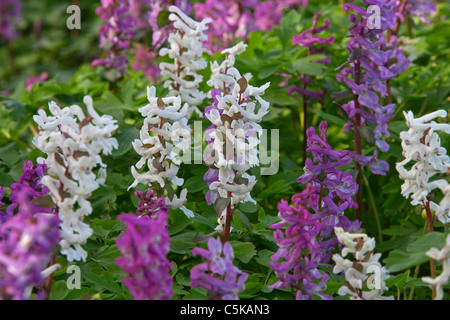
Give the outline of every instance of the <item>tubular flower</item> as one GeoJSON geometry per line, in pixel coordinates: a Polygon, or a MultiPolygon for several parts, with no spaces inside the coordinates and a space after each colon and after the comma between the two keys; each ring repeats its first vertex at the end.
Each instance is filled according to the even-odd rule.
{"type": "Polygon", "coordinates": [[[322,121],[319,126],[320,132],[320,137],[316,132],[314,127],[309,128],[307,132],[307,151],[313,155],[313,159],[306,159],[304,170],[305,172],[297,181],[303,184],[311,182],[314,190],[322,197],[312,198],[311,207],[318,213],[324,210],[331,214],[341,214],[349,208],[357,208],[357,203],[353,201],[353,197],[356,193],[358,189],[358,185],[353,180],[352,176],[339,170],[338,167],[341,167],[352,162],[352,158],[349,151],[345,150],[341,151],[333,150],[327,142],[326,132],[327,128],[327,121],[322,121]]]}
{"type": "MultiPolygon", "coordinates": [[[[205,109],[205,117],[213,124],[205,130],[206,140],[208,144],[208,151],[204,159],[205,164],[210,167],[204,178],[210,189],[206,195],[207,205],[212,205],[218,198],[231,198],[231,207],[240,202],[254,201],[249,194],[256,182],[256,178],[245,172],[259,163],[257,148],[260,142],[258,135],[262,135],[262,128],[258,123],[268,111],[269,103],[260,98],[271,83],[267,83],[261,87],[254,87],[248,84],[251,74],[241,76],[236,68],[228,66],[224,69],[220,68],[226,72],[222,77],[220,73],[212,74],[211,83],[225,89],[223,93],[216,88],[211,91],[214,103],[205,109]],[[219,78],[223,80],[221,85],[220,82],[219,78]]],[[[226,224],[226,207],[222,213],[218,212],[220,228],[226,224]]],[[[236,52],[242,51],[238,46],[236,52]]],[[[236,51],[231,48],[230,52],[236,51]]]]}
{"type": "Polygon", "coordinates": [[[198,110],[198,107],[206,96],[206,94],[198,89],[199,85],[204,78],[196,72],[207,67],[206,61],[202,58],[203,50],[203,42],[208,38],[204,32],[208,29],[207,24],[211,22],[211,19],[204,19],[200,22],[193,20],[174,5],[169,8],[170,13],[169,20],[174,21],[173,26],[177,30],[169,35],[168,40],[170,48],[164,48],[159,51],[161,56],[167,55],[173,60],[173,64],[160,62],[161,75],[172,78],[164,83],[164,87],[169,89],[169,96],[180,96],[183,103],[189,103],[188,119],[194,110],[201,116],[202,112],[198,110]]]}
{"type": "Polygon", "coordinates": [[[352,162],[351,152],[345,150],[341,151],[333,150],[327,141],[326,133],[327,129],[327,121],[322,121],[319,126],[320,136],[315,132],[314,126],[307,130],[307,147],[306,151],[312,154],[313,160],[307,158],[305,162],[304,174],[296,180],[302,184],[310,183],[304,191],[297,196],[298,201],[303,201],[305,207],[310,207],[315,213],[312,219],[321,221],[319,240],[322,251],[321,263],[328,264],[330,261],[332,252],[338,246],[338,242],[333,233],[335,227],[342,227],[347,231],[357,230],[360,226],[360,222],[356,220],[352,222],[344,215],[344,211],[350,208],[357,208],[357,202],[352,199],[357,193],[359,187],[351,175],[340,170],[338,168],[352,162]]]}
{"type": "Polygon", "coordinates": [[[47,202],[45,208],[32,202],[39,197],[49,194],[49,190],[48,187],[42,184],[41,179],[45,176],[46,165],[38,163],[34,169],[32,161],[24,161],[23,166],[23,175],[19,179],[19,183],[14,183],[10,186],[11,194],[9,198],[12,204],[6,209],[10,216],[14,214],[14,210],[18,207],[19,212],[24,211],[32,213],[51,213],[55,210],[53,205],[50,200],[48,204],[47,202]]]}
{"type": "MultiPolygon", "coordinates": [[[[186,102],[182,108],[180,96],[171,96],[164,98],[156,97],[156,91],[155,86],[147,89],[147,96],[149,103],[138,110],[144,118],[144,122],[140,132],[140,139],[137,139],[132,143],[135,151],[142,157],[136,165],[131,167],[131,171],[135,180],[128,189],[132,188],[141,183],[151,187],[153,183],[157,183],[157,189],[164,188],[168,181],[178,186],[182,186],[185,181],[177,176],[182,159],[178,156],[180,151],[186,152],[190,147],[190,129],[187,125],[187,115],[189,106],[186,102]],[[139,173],[136,169],[142,169],[146,164],[148,172],[139,173]]],[[[193,217],[193,212],[184,207],[186,201],[187,189],[183,189],[179,197],[170,193],[166,200],[167,205],[171,208],[179,208],[189,217],[193,217]]]]}
{"type": "MultiPolygon", "coordinates": [[[[351,38],[347,46],[349,57],[347,63],[349,67],[341,66],[341,71],[337,76],[337,80],[346,84],[349,88],[350,95],[355,99],[341,106],[350,120],[344,127],[345,132],[352,130],[366,133],[364,136],[367,141],[376,145],[380,151],[385,152],[389,149],[389,145],[382,139],[383,136],[390,137],[387,124],[394,114],[395,104],[390,103],[384,106],[379,103],[379,96],[387,98],[388,92],[385,82],[403,72],[408,68],[409,62],[396,45],[396,38],[392,37],[390,44],[386,42],[383,32],[388,29],[393,29],[396,19],[393,9],[395,1],[365,0],[365,5],[369,7],[376,6],[380,10],[379,21],[372,21],[372,14],[369,10],[363,9],[352,3],[344,4],[344,11],[352,10],[360,16],[350,13],[349,18],[352,24],[349,30],[351,38]]],[[[360,154],[354,154],[354,160],[361,165],[368,165],[372,172],[376,174],[385,174],[389,167],[386,161],[377,161],[376,154],[366,157],[360,154]]]]}
{"type": "Polygon", "coordinates": [[[204,2],[199,2],[194,4],[196,19],[202,19],[208,17],[212,18],[214,22],[208,30],[208,36],[207,47],[210,54],[215,53],[231,46],[235,39],[246,39],[248,34],[252,31],[259,30],[269,31],[276,25],[280,23],[282,11],[300,5],[304,7],[308,5],[308,0],[270,0],[266,1],[254,0],[245,1],[227,0],[207,0],[204,2]]]}
{"type": "Polygon", "coordinates": [[[208,241],[208,250],[200,248],[194,248],[192,252],[194,256],[198,255],[204,258],[206,262],[197,265],[192,268],[190,276],[192,288],[201,287],[208,290],[208,299],[217,300],[238,300],[238,293],[244,291],[245,287],[245,282],[248,278],[248,274],[241,271],[233,265],[234,253],[229,241],[222,245],[220,238],[215,239],[211,237],[208,241]]]}
{"type": "Polygon", "coordinates": [[[108,56],[103,59],[97,59],[92,62],[92,66],[95,67],[100,65],[110,69],[116,70],[121,74],[125,73],[128,66],[128,57],[126,53],[127,50],[130,46],[130,41],[135,36],[134,27],[137,23],[136,19],[130,15],[130,4],[128,0],[101,0],[102,6],[97,9],[96,13],[104,23],[99,29],[99,33],[100,47],[108,51],[108,56]]]}
{"type": "Polygon", "coordinates": [[[392,300],[393,296],[387,297],[381,296],[386,289],[385,280],[390,277],[388,273],[378,260],[382,255],[379,253],[374,254],[375,244],[375,239],[369,237],[363,233],[351,233],[345,232],[341,227],[335,227],[335,233],[337,238],[340,243],[344,245],[341,254],[335,254],[332,258],[336,263],[332,271],[336,274],[344,273],[346,281],[342,287],[338,290],[338,295],[349,295],[351,300],[392,300]],[[350,252],[353,256],[354,260],[344,259],[350,252]],[[367,286],[370,290],[368,291],[362,290],[367,286]],[[367,274],[376,273],[369,277],[367,274]]]}
{"type": "MultiPolygon", "coordinates": [[[[317,27],[318,22],[322,14],[316,12],[314,15],[312,28],[304,31],[297,35],[294,35],[292,42],[293,45],[299,45],[308,49],[308,56],[312,55],[321,54],[325,51],[325,47],[316,47],[319,46],[331,45],[334,41],[334,36],[326,38],[322,38],[316,35],[330,27],[330,21],[326,19],[323,26],[317,27]]],[[[306,97],[313,99],[318,99],[322,100],[326,92],[326,88],[319,92],[309,90],[305,87],[312,84],[312,78],[308,75],[301,75],[298,79],[302,81],[303,86],[296,86],[288,88],[288,93],[297,92],[306,97]]],[[[329,54],[327,54],[325,59],[315,61],[316,63],[320,63],[325,65],[330,63],[329,54]]]]}
{"type": "Polygon", "coordinates": [[[423,277],[421,280],[429,284],[431,289],[436,289],[437,293],[435,299],[436,300],[442,300],[444,296],[444,290],[443,286],[447,284],[450,280],[450,233],[447,237],[445,246],[439,251],[438,249],[434,248],[430,249],[427,253],[429,257],[442,263],[443,269],[441,274],[434,279],[429,277],[423,277]]]}
{"type": "Polygon", "coordinates": [[[33,143],[38,149],[47,154],[47,159],[38,158],[38,163],[45,164],[48,169],[47,173],[40,182],[49,189],[53,202],[56,206],[61,223],[61,253],[67,256],[68,261],[86,259],[87,253],[81,246],[92,235],[92,230],[89,225],[83,222],[83,217],[90,214],[92,210],[91,203],[87,200],[91,195],[106,179],[106,165],[101,161],[100,153],[107,155],[111,153],[113,148],[118,148],[118,141],[110,136],[118,127],[115,120],[109,115],[99,116],[93,107],[93,102],[91,96],[85,96],[83,100],[87,107],[87,117],[80,106],[74,105],[62,109],[57,106],[55,102],[49,102],[50,117],[41,108],[33,118],[39,126],[39,135],[34,138],[33,143]],[[99,165],[98,176],[92,171],[99,165]]]}
{"type": "Polygon", "coordinates": [[[165,203],[166,199],[163,197],[157,197],[153,190],[149,189],[144,196],[141,191],[135,191],[136,197],[140,200],[138,204],[138,208],[135,213],[140,217],[147,216],[153,218],[157,217],[160,214],[167,215],[169,214],[169,210],[165,203]]]}
{"type": "Polygon", "coordinates": [[[404,113],[409,130],[400,133],[400,137],[402,141],[403,155],[406,159],[396,164],[396,168],[399,173],[399,178],[405,181],[402,187],[402,195],[406,198],[411,197],[411,204],[416,205],[423,204],[428,202],[435,215],[442,223],[446,224],[450,223],[450,213],[448,195],[449,184],[445,179],[429,180],[434,176],[440,174],[446,174],[450,167],[450,159],[445,148],[440,145],[440,138],[437,132],[440,131],[450,134],[450,124],[438,123],[432,120],[438,117],[447,118],[447,112],[443,110],[439,110],[416,119],[411,111],[405,112],[404,113]],[[439,205],[430,200],[429,194],[435,189],[441,189],[445,196],[439,205]],[[409,170],[406,168],[412,160],[415,162],[409,170]]]}
{"type": "Polygon", "coordinates": [[[435,17],[437,10],[436,4],[430,0],[412,0],[404,1],[397,0],[395,8],[397,17],[402,23],[405,18],[406,14],[413,16],[418,17],[423,24],[429,24],[429,18],[435,17]]]}
{"type": "Polygon", "coordinates": [[[18,37],[17,32],[13,24],[13,21],[18,19],[22,13],[22,6],[20,0],[4,0],[0,2],[0,39],[4,39],[7,43],[8,42],[18,37]]]}
{"type": "Polygon", "coordinates": [[[280,288],[285,289],[291,287],[296,293],[296,300],[312,300],[316,294],[323,299],[330,300],[331,296],[321,293],[326,287],[326,283],[329,279],[328,275],[318,268],[322,263],[323,257],[322,258],[323,251],[319,242],[319,237],[321,226],[321,222],[312,219],[312,215],[308,211],[303,205],[302,200],[302,194],[298,194],[291,197],[294,204],[293,208],[287,201],[282,200],[278,205],[280,222],[273,224],[270,228],[275,229],[274,235],[275,241],[279,247],[278,251],[273,255],[269,265],[274,271],[279,280],[268,289],[280,288]],[[287,225],[285,232],[281,229],[287,225]]]}
{"type": "Polygon", "coordinates": [[[47,275],[45,269],[48,265],[50,261],[50,256],[60,240],[59,231],[59,220],[57,215],[53,214],[47,214],[45,209],[41,209],[31,202],[36,195],[33,189],[29,187],[15,190],[14,198],[19,204],[19,208],[18,213],[0,224],[0,300],[19,300],[30,299],[33,288],[36,290],[36,299],[41,299],[45,298],[45,293],[42,289],[47,275]]]}
{"type": "Polygon", "coordinates": [[[168,216],[168,209],[164,202],[165,198],[160,198],[156,199],[152,196],[151,203],[146,203],[147,206],[151,205],[153,210],[152,214],[146,214],[139,216],[128,214],[122,214],[117,218],[126,224],[126,229],[121,237],[116,240],[116,243],[123,256],[116,260],[116,264],[129,274],[129,277],[123,279],[124,284],[128,287],[133,296],[137,300],[168,300],[173,296],[172,287],[173,278],[170,276],[171,262],[166,258],[170,250],[170,241],[167,222],[168,216]]]}

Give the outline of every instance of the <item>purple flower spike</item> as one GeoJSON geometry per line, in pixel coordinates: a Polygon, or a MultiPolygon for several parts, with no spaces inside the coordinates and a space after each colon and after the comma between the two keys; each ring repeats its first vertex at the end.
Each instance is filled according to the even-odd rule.
{"type": "Polygon", "coordinates": [[[22,6],[19,0],[2,0],[0,3],[0,39],[3,39],[8,42],[18,37],[18,35],[13,22],[18,20],[22,13],[22,6]]]}
{"type": "Polygon", "coordinates": [[[36,287],[36,294],[35,299],[41,299],[45,298],[45,293],[42,289],[45,281],[42,271],[47,267],[53,250],[60,240],[59,219],[55,214],[35,213],[36,210],[35,205],[31,208],[29,200],[36,191],[30,188],[30,187],[16,189],[16,199],[19,200],[19,212],[14,216],[10,216],[7,220],[0,224],[0,300],[22,300],[30,298],[28,288],[36,287]]]}
{"type": "Polygon", "coordinates": [[[233,265],[234,253],[231,246],[228,241],[222,246],[221,238],[210,238],[208,241],[208,250],[200,248],[194,248],[192,252],[194,256],[198,255],[208,261],[195,266],[191,270],[191,288],[201,287],[208,290],[208,299],[217,300],[239,300],[238,293],[245,289],[245,282],[248,278],[248,274],[241,271],[233,265]]]}
{"type": "Polygon", "coordinates": [[[157,218],[159,216],[167,217],[169,213],[169,209],[165,202],[165,197],[158,198],[156,194],[153,190],[149,189],[145,195],[140,191],[135,192],[136,197],[140,200],[138,204],[138,208],[135,213],[140,217],[145,216],[149,217],[153,219],[157,218]]]}
{"type": "Polygon", "coordinates": [[[173,280],[170,273],[172,266],[166,256],[170,250],[170,241],[167,226],[167,214],[165,210],[159,210],[158,214],[155,219],[147,215],[143,215],[139,217],[129,214],[122,214],[117,219],[124,222],[127,228],[121,237],[116,240],[116,243],[123,256],[115,260],[120,267],[131,276],[122,280],[126,285],[136,300],[168,300],[173,296],[172,287],[173,280]]]}

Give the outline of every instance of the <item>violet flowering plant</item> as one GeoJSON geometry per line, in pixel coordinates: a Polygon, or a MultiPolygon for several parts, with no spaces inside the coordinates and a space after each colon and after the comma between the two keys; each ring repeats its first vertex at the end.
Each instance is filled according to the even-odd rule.
{"type": "Polygon", "coordinates": [[[127,50],[130,46],[131,39],[135,36],[134,27],[137,22],[130,14],[129,0],[102,0],[101,2],[102,6],[97,9],[96,12],[104,24],[99,29],[99,33],[100,47],[108,51],[107,58],[97,59],[92,62],[92,66],[95,67],[100,65],[112,70],[118,71],[121,75],[126,73],[126,70],[128,66],[129,59],[127,54],[127,50]]]}
{"type": "Polygon", "coordinates": [[[0,2],[0,40],[3,40],[4,42],[8,42],[18,37],[18,34],[14,22],[18,20],[21,16],[22,12],[22,5],[20,0],[5,0],[0,2]]]}
{"type": "MultiPolygon", "coordinates": [[[[329,28],[330,24],[330,19],[325,20],[323,25],[319,27],[317,25],[322,14],[315,12],[311,29],[307,29],[293,37],[292,44],[307,48],[307,56],[316,55],[322,55],[325,51],[325,47],[331,45],[334,41],[334,35],[327,38],[320,38],[317,34],[329,28]]],[[[311,107],[311,100],[318,99],[323,105],[323,99],[328,89],[324,88],[320,91],[313,91],[307,88],[312,85],[312,76],[304,74],[299,76],[297,80],[301,80],[301,86],[296,85],[288,88],[287,92],[291,95],[295,92],[297,92],[302,96],[303,114],[303,162],[306,158],[307,141],[306,140],[308,124],[308,103],[311,107]]],[[[331,61],[327,53],[325,58],[320,60],[312,61],[318,63],[326,65],[330,63],[331,61]]]]}
{"type": "Polygon", "coordinates": [[[247,273],[243,272],[233,265],[234,255],[233,249],[229,242],[222,243],[219,237],[215,238],[211,237],[208,241],[208,250],[201,248],[194,248],[192,252],[193,256],[201,256],[206,262],[193,266],[190,272],[191,283],[190,284],[192,288],[200,287],[208,290],[207,299],[214,300],[239,300],[238,293],[244,291],[245,287],[245,283],[248,277],[247,273]]]}
{"type": "Polygon", "coordinates": [[[117,219],[125,224],[126,229],[116,241],[117,246],[123,257],[116,259],[116,264],[122,268],[129,276],[123,279],[124,284],[128,287],[135,300],[168,300],[173,296],[172,286],[173,280],[170,274],[172,267],[171,262],[167,259],[167,255],[170,251],[170,240],[168,230],[168,220],[169,208],[166,206],[164,197],[158,197],[150,188],[144,196],[141,192],[136,192],[136,196],[140,199],[137,211],[138,215],[128,214],[119,215],[117,219]]]}
{"type": "Polygon", "coordinates": [[[279,247],[276,253],[273,255],[269,264],[276,274],[278,281],[271,285],[268,289],[275,289],[279,288],[284,289],[291,288],[297,300],[312,300],[316,295],[325,300],[330,300],[332,297],[322,292],[326,289],[326,283],[330,277],[325,272],[319,269],[319,266],[323,265],[322,260],[323,251],[319,242],[319,236],[322,225],[320,221],[313,219],[312,215],[304,205],[304,194],[311,191],[311,185],[308,185],[304,192],[295,195],[291,198],[294,206],[290,206],[288,202],[283,199],[278,205],[279,216],[281,221],[270,226],[271,229],[275,229],[274,238],[279,247]],[[287,225],[286,231],[281,230],[287,225]]]}
{"type": "Polygon", "coordinates": [[[327,122],[322,121],[319,126],[320,136],[316,132],[314,126],[308,129],[308,150],[313,156],[313,160],[306,158],[305,172],[297,181],[302,184],[306,184],[306,188],[300,193],[296,194],[292,197],[293,207],[283,200],[278,204],[279,217],[281,221],[270,226],[275,229],[274,238],[279,247],[278,251],[273,255],[270,264],[279,280],[269,288],[286,288],[291,287],[296,293],[296,299],[305,299],[312,300],[316,294],[323,299],[331,299],[331,296],[322,293],[330,276],[318,268],[329,265],[332,253],[338,248],[338,241],[333,232],[335,227],[342,227],[349,231],[357,230],[362,224],[358,221],[351,222],[344,214],[346,210],[357,207],[357,203],[353,199],[359,187],[353,180],[353,176],[338,169],[353,161],[348,150],[340,151],[333,150],[326,140],[327,122]],[[286,226],[285,232],[281,229],[286,226]],[[308,210],[314,211],[312,215],[308,210]]]}
{"type": "Polygon", "coordinates": [[[207,46],[209,53],[215,53],[223,50],[233,45],[235,39],[247,40],[247,35],[252,31],[259,30],[269,31],[276,25],[280,23],[281,15],[284,10],[298,6],[306,7],[308,4],[308,0],[273,0],[263,1],[255,0],[247,1],[225,0],[207,0],[203,2],[194,3],[195,14],[197,19],[211,18],[214,22],[208,30],[208,35],[207,46]]]}
{"type": "MultiPolygon", "coordinates": [[[[58,264],[51,265],[51,256],[57,248],[60,238],[59,220],[58,216],[54,211],[54,207],[42,206],[52,203],[43,201],[45,195],[49,194],[49,189],[40,182],[45,173],[45,165],[37,164],[36,169],[31,161],[25,161],[23,165],[23,175],[19,178],[19,182],[13,183],[10,187],[11,192],[9,199],[11,203],[1,217],[0,224],[0,300],[11,300],[44,299],[49,297],[45,284],[45,279],[60,267],[58,264]]],[[[3,198],[5,188],[1,188],[0,193],[3,198]]],[[[1,201],[0,205],[5,205],[1,201]]]]}
{"type": "Polygon", "coordinates": [[[376,145],[380,151],[385,152],[389,149],[388,143],[382,140],[383,135],[389,137],[389,132],[387,128],[387,124],[394,114],[395,104],[382,105],[380,99],[388,95],[387,88],[385,82],[403,72],[408,68],[408,60],[393,44],[389,47],[382,32],[393,28],[396,20],[392,9],[395,1],[384,2],[372,1],[365,1],[365,5],[377,5],[380,9],[380,17],[379,27],[371,24],[369,19],[371,15],[364,9],[352,3],[344,4],[344,11],[352,10],[360,16],[350,13],[349,18],[352,23],[349,30],[351,38],[347,46],[349,52],[348,67],[342,65],[340,72],[337,76],[337,80],[346,84],[355,98],[341,106],[349,118],[343,129],[347,132],[353,129],[355,136],[355,162],[360,166],[368,165],[370,170],[376,174],[385,174],[389,168],[387,162],[376,160],[376,150],[373,156],[363,156],[361,146],[361,137],[376,145]],[[367,126],[374,125],[373,131],[367,126]]]}

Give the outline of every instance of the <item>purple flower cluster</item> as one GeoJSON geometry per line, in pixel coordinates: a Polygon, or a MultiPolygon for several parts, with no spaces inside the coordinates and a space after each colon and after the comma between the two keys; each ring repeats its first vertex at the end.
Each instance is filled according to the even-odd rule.
{"type": "MultiPolygon", "coordinates": [[[[395,104],[390,103],[383,106],[380,101],[380,97],[386,98],[389,94],[385,82],[406,70],[410,63],[398,48],[396,38],[391,36],[390,44],[385,40],[383,32],[388,29],[393,29],[397,18],[393,9],[396,1],[366,0],[364,2],[367,6],[376,5],[380,10],[380,18],[379,25],[373,23],[370,10],[363,9],[352,3],[344,4],[344,11],[352,10],[360,16],[352,13],[348,16],[352,24],[349,29],[351,38],[347,46],[349,57],[347,62],[349,66],[343,67],[337,76],[337,80],[346,84],[354,94],[354,99],[341,107],[346,112],[349,121],[345,125],[343,129],[347,132],[351,130],[359,131],[361,127],[367,127],[366,140],[375,144],[383,153],[389,149],[389,144],[382,140],[383,136],[390,137],[387,124],[394,114],[395,104]],[[372,132],[368,125],[376,126],[372,132]]],[[[357,150],[358,154],[353,159],[361,165],[368,165],[375,174],[385,174],[389,167],[386,162],[378,162],[375,155],[364,158],[357,150]]]]}
{"type": "Polygon", "coordinates": [[[116,264],[129,274],[130,278],[124,278],[123,281],[130,291],[136,300],[168,300],[173,296],[172,285],[173,280],[170,273],[172,266],[166,255],[170,252],[170,240],[168,232],[168,208],[165,204],[165,198],[157,198],[151,190],[144,196],[140,193],[136,193],[140,200],[137,212],[140,216],[129,214],[122,214],[117,219],[124,222],[126,229],[121,237],[116,240],[116,243],[123,256],[116,260],[116,264]]]}
{"type": "Polygon", "coordinates": [[[352,199],[358,190],[358,186],[351,175],[338,169],[352,162],[352,157],[350,151],[337,151],[332,149],[326,139],[327,124],[325,120],[319,124],[320,137],[312,126],[308,129],[307,152],[312,153],[313,159],[306,159],[305,172],[297,181],[303,184],[307,184],[305,190],[292,197],[293,208],[285,200],[278,204],[279,216],[282,221],[271,226],[275,230],[274,237],[279,249],[270,263],[279,280],[271,288],[284,288],[290,287],[296,290],[296,299],[313,299],[315,294],[324,299],[330,298],[322,293],[328,280],[328,276],[319,271],[318,266],[329,264],[333,251],[338,247],[338,241],[333,234],[334,227],[338,226],[348,230],[357,230],[361,226],[359,221],[352,222],[342,214],[349,208],[357,208],[357,203],[352,199]],[[312,209],[314,214],[309,213],[308,209],[312,209]],[[288,226],[284,232],[280,229],[288,226]]]}
{"type": "Polygon", "coordinates": [[[211,18],[213,22],[208,29],[208,41],[206,45],[210,54],[232,46],[235,38],[246,39],[249,32],[257,30],[270,31],[272,27],[280,22],[282,11],[297,5],[306,6],[309,2],[306,0],[270,0],[266,1],[254,0],[247,1],[225,0],[207,0],[203,3],[199,2],[194,4],[196,19],[201,20],[205,18],[211,18]]]}
{"type": "MultiPolygon", "coordinates": [[[[311,213],[303,206],[304,202],[301,194],[297,194],[292,197],[294,207],[290,206],[288,202],[283,199],[278,205],[279,215],[281,222],[272,225],[270,228],[275,229],[274,236],[275,242],[279,245],[279,249],[272,257],[272,261],[268,262],[270,266],[274,271],[279,280],[268,288],[273,289],[279,288],[286,289],[289,287],[296,291],[296,300],[312,300],[316,294],[327,301],[332,297],[322,293],[326,286],[329,276],[317,268],[322,262],[322,250],[318,238],[321,228],[321,221],[313,220],[311,213]],[[287,226],[285,232],[281,229],[287,226]]],[[[306,189],[310,191],[310,184],[306,189]]]]}
{"type": "Polygon", "coordinates": [[[97,9],[96,13],[104,23],[99,29],[99,33],[100,47],[108,51],[108,56],[103,59],[97,59],[92,62],[92,66],[95,67],[100,65],[109,68],[117,70],[122,74],[126,73],[128,62],[127,50],[130,46],[131,39],[135,36],[134,27],[137,23],[135,18],[130,15],[130,4],[128,0],[101,0],[102,6],[97,9]]]}
{"type": "Polygon", "coordinates": [[[347,165],[352,162],[351,152],[345,150],[341,151],[333,150],[327,142],[326,134],[327,128],[327,121],[322,121],[319,126],[320,136],[316,133],[314,126],[307,130],[307,151],[313,155],[313,161],[309,157],[305,163],[304,174],[296,180],[302,184],[312,182],[313,191],[309,197],[310,202],[309,204],[318,215],[327,214],[325,215],[342,213],[349,208],[355,208],[359,205],[353,201],[353,197],[356,193],[358,189],[358,185],[354,182],[351,174],[343,172],[337,168],[347,165]]]}
{"type": "Polygon", "coordinates": [[[430,0],[404,0],[402,1],[398,0],[396,3],[395,9],[397,13],[397,17],[403,22],[405,15],[408,14],[420,18],[421,22],[425,24],[429,24],[429,17],[433,17],[436,14],[437,10],[436,4],[430,0]],[[402,6],[405,8],[402,11],[402,6]]]}
{"type": "Polygon", "coordinates": [[[234,253],[230,243],[226,242],[222,245],[220,238],[215,238],[211,237],[208,241],[208,250],[200,248],[194,248],[192,252],[194,256],[198,255],[204,258],[207,262],[202,263],[195,266],[191,269],[191,288],[201,287],[208,290],[208,299],[215,300],[238,300],[238,292],[242,292],[245,288],[245,282],[248,278],[248,274],[243,272],[233,265],[234,253]]]}
{"type": "Polygon", "coordinates": [[[155,219],[160,215],[167,217],[169,213],[169,210],[165,203],[165,198],[163,197],[158,198],[156,194],[152,189],[149,189],[145,195],[140,191],[135,191],[136,197],[140,200],[138,204],[138,208],[135,213],[140,217],[149,217],[155,219]]]}
{"type": "MultiPolygon", "coordinates": [[[[34,214],[21,209],[18,214],[12,217],[0,225],[0,273],[2,276],[0,279],[0,299],[5,300],[21,300],[30,298],[27,293],[30,288],[35,287],[37,291],[36,299],[44,299],[45,293],[41,290],[45,279],[41,273],[46,267],[50,261],[50,257],[55,247],[58,243],[60,239],[59,232],[59,219],[57,215],[53,214],[34,214]]],[[[28,197],[26,189],[19,192],[24,194],[23,199],[28,197]]]]}
{"type": "Polygon", "coordinates": [[[7,43],[8,42],[14,39],[18,36],[16,30],[14,26],[14,21],[18,19],[21,15],[22,11],[22,6],[19,0],[2,0],[0,3],[0,39],[4,39],[7,43]]]}
{"type": "MultiPolygon", "coordinates": [[[[46,165],[44,164],[37,164],[35,169],[32,161],[25,161],[23,164],[23,175],[19,179],[19,183],[14,183],[10,186],[11,192],[9,199],[11,203],[6,209],[6,211],[0,211],[0,222],[5,221],[13,216],[17,207],[19,212],[30,213],[34,214],[39,213],[52,213],[55,209],[52,207],[43,207],[32,202],[39,197],[49,193],[49,189],[41,183],[41,178],[45,175],[46,165]]],[[[0,188],[0,200],[4,197],[5,188],[0,188]]],[[[1,201],[0,205],[5,205],[1,201]]]]}
{"type": "MultiPolygon", "coordinates": [[[[324,53],[325,49],[323,46],[330,45],[334,42],[334,35],[327,38],[320,38],[317,34],[329,28],[330,24],[329,19],[325,20],[324,25],[319,27],[317,27],[318,22],[322,14],[316,12],[314,15],[312,28],[304,31],[299,34],[294,36],[292,43],[294,45],[299,45],[308,49],[308,56],[313,55],[319,55],[324,53]]],[[[292,92],[297,92],[306,97],[313,99],[322,99],[326,93],[326,88],[319,92],[309,90],[305,87],[312,84],[312,78],[308,75],[301,75],[298,80],[302,80],[303,87],[298,86],[290,87],[288,90],[288,94],[292,94],[292,92]]],[[[332,61],[329,58],[329,54],[326,54],[326,58],[321,60],[312,61],[314,62],[324,64],[328,64],[332,61]]]]}
{"type": "MultiPolygon", "coordinates": [[[[40,181],[45,172],[45,164],[38,164],[34,169],[31,160],[23,163],[23,175],[19,178],[19,182],[11,185],[11,194],[9,198],[11,202],[5,212],[1,212],[0,229],[0,299],[28,299],[32,288],[36,287],[36,298],[41,299],[45,297],[45,293],[41,290],[45,280],[41,272],[45,269],[49,262],[53,250],[60,240],[59,229],[59,217],[53,213],[53,208],[42,207],[33,200],[48,193],[48,188],[42,185],[40,181]],[[16,214],[13,212],[18,209],[16,214]]],[[[5,189],[0,187],[0,199],[4,197],[5,189]]],[[[5,205],[1,201],[0,205],[5,205]]]]}

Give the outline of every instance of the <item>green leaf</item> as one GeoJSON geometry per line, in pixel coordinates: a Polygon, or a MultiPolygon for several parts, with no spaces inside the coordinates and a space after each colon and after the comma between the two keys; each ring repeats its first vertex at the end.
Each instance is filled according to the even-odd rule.
{"type": "Polygon", "coordinates": [[[248,263],[256,254],[255,246],[252,243],[248,242],[244,242],[231,240],[230,243],[232,245],[235,257],[237,259],[244,263],[248,263]]]}
{"type": "Polygon", "coordinates": [[[52,300],[62,300],[66,297],[69,292],[69,290],[67,284],[65,280],[59,280],[61,281],[56,281],[52,283],[49,299],[52,300]]]}
{"type": "Polygon", "coordinates": [[[241,220],[246,229],[252,232],[252,229],[251,224],[248,218],[244,213],[238,210],[236,212],[235,210],[235,215],[241,220]]]}
{"type": "Polygon", "coordinates": [[[132,142],[139,137],[139,131],[137,128],[133,127],[128,127],[122,126],[120,129],[119,133],[114,136],[117,139],[119,147],[116,151],[115,149],[112,154],[115,156],[121,156],[128,152],[132,147],[132,142]]]}
{"type": "Polygon", "coordinates": [[[318,60],[326,58],[324,55],[313,55],[307,57],[296,60],[288,67],[288,71],[292,73],[309,75],[316,76],[322,76],[326,68],[324,65],[316,62],[310,62],[313,60],[318,60]]]}

